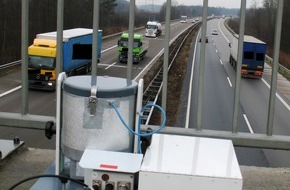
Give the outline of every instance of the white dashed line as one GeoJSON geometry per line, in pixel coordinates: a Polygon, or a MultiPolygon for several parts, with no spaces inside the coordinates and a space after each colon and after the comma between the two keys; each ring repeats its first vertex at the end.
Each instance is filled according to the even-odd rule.
{"type": "Polygon", "coordinates": [[[254,132],[248,119],[246,115],[244,113],[243,116],[245,120],[249,130],[251,134],[254,134],[254,132]]]}
{"type": "Polygon", "coordinates": [[[115,62],[111,64],[104,69],[106,70],[115,65],[117,62],[115,62]]]}
{"type": "Polygon", "coordinates": [[[229,44],[230,42],[226,37],[225,35],[222,31],[220,27],[220,22],[222,21],[219,21],[218,25],[219,29],[221,32],[223,36],[226,40],[229,44]]]}
{"type": "Polygon", "coordinates": [[[232,86],[232,84],[229,77],[227,77],[228,82],[230,86],[231,88],[232,86]]]}
{"type": "Polygon", "coordinates": [[[101,53],[105,53],[105,52],[110,50],[118,46],[116,45],[113,46],[102,51],[101,53]]]}

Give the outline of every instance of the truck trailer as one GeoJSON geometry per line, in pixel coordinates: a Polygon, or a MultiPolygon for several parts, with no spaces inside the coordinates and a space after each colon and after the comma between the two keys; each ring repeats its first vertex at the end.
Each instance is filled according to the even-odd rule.
{"type": "MultiPolygon", "coordinates": [[[[55,90],[56,84],[56,65],[57,43],[57,32],[49,32],[45,33],[37,34],[32,45],[28,49],[29,62],[28,65],[28,76],[29,88],[34,89],[51,90],[55,90]]],[[[63,30],[63,50],[62,71],[66,73],[69,76],[75,75],[81,70],[82,70],[88,73],[91,69],[92,52],[92,48],[93,30],[84,28],[74,28],[76,29],[63,30]]],[[[98,32],[98,48],[97,53],[99,59],[101,56],[102,32],[100,29],[98,32]]]]}
{"type": "Polygon", "coordinates": [[[146,28],[146,31],[145,36],[148,37],[156,37],[162,35],[162,27],[160,23],[156,21],[148,21],[145,28],[146,28]]]}
{"type": "MultiPolygon", "coordinates": [[[[255,78],[261,78],[263,73],[264,67],[264,63],[266,51],[266,43],[252,36],[246,35],[245,34],[244,38],[242,58],[242,64],[241,73],[242,77],[255,78]]],[[[238,50],[238,35],[235,35],[233,38],[232,44],[230,44],[231,49],[230,50],[230,56],[229,61],[232,66],[236,69],[237,64],[238,50]]]]}
{"type": "MultiPolygon", "coordinates": [[[[133,51],[133,62],[136,63],[140,62],[144,57],[146,54],[148,50],[148,48],[149,42],[144,40],[141,34],[134,34],[133,51]]],[[[118,41],[118,45],[119,61],[122,62],[127,62],[128,56],[128,40],[129,34],[127,33],[123,33],[118,41]]]]}

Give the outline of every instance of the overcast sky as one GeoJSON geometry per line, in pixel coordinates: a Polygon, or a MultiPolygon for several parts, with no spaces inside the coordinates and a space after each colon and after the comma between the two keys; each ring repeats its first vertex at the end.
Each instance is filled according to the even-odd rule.
{"type": "MultiPolygon", "coordinates": [[[[234,8],[240,8],[241,0],[208,0],[208,3],[210,7],[217,7],[234,8]]],[[[178,5],[201,5],[203,4],[203,0],[171,0],[172,4],[178,3],[178,5]]],[[[149,4],[162,4],[167,1],[165,0],[135,0],[136,2],[136,4],[140,4],[144,5],[149,4]]],[[[247,7],[251,7],[250,6],[253,2],[254,1],[260,2],[263,0],[247,0],[247,7]]]]}

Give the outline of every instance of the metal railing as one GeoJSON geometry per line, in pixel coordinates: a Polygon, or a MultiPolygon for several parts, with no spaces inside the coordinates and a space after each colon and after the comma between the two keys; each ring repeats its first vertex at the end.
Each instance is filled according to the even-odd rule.
{"type": "MultiPolygon", "coordinates": [[[[272,75],[267,125],[267,134],[254,134],[238,132],[237,119],[238,121],[238,111],[240,99],[240,89],[241,51],[243,43],[240,43],[239,50],[236,77],[236,83],[232,129],[232,131],[218,131],[202,129],[201,121],[203,89],[204,66],[200,67],[199,81],[198,108],[197,129],[189,129],[170,127],[166,127],[161,133],[175,134],[195,136],[231,139],[236,146],[254,147],[276,149],[290,150],[290,140],[289,136],[280,136],[272,134],[273,128],[273,122],[275,103],[275,98],[277,83],[277,77],[279,50],[281,33],[283,0],[279,0],[276,20],[273,61],[272,75]]],[[[29,0],[23,0],[22,3],[22,82],[22,114],[0,113],[0,125],[5,126],[13,126],[29,128],[34,127],[32,128],[44,129],[46,122],[55,119],[55,118],[45,116],[29,115],[27,111],[28,103],[27,80],[27,54],[28,14],[28,4],[29,0]]],[[[169,43],[170,27],[171,0],[167,0],[165,31],[164,56],[163,70],[168,70],[169,43]]],[[[200,55],[201,61],[201,65],[204,65],[205,59],[205,46],[208,0],[203,0],[203,6],[202,33],[202,39],[200,55]]],[[[129,41],[129,53],[132,48],[135,11],[134,12],[135,0],[130,0],[129,33],[131,37],[129,41]]],[[[57,17],[58,44],[61,44],[62,29],[63,21],[63,0],[58,0],[58,19],[57,17]]],[[[246,0],[241,0],[241,7],[240,16],[241,20],[239,36],[240,36],[240,42],[242,42],[244,34],[246,4],[246,0]]],[[[163,78],[162,101],[162,106],[166,111],[167,79],[167,72],[163,72],[163,78]]],[[[98,23],[99,15],[97,14],[98,6],[101,0],[94,0],[94,38],[96,38],[96,31],[98,31],[98,23]]],[[[132,55],[129,54],[128,63],[127,78],[131,80],[132,70],[132,55]]],[[[96,74],[96,66],[92,70],[92,79],[96,74]]],[[[148,126],[143,125],[141,129],[146,130],[148,126]]],[[[61,48],[58,48],[58,55],[61,55],[61,48]]],[[[97,62],[96,56],[93,56],[93,62],[97,62]]],[[[156,126],[150,126],[153,129],[158,127],[156,126]]],[[[58,72],[60,72],[62,68],[58,68],[58,72]]],[[[57,64],[61,63],[60,58],[57,64]]]]}

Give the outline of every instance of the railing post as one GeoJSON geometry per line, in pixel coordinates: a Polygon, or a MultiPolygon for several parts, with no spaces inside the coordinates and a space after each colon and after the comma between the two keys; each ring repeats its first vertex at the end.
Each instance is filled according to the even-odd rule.
{"type": "MultiPolygon", "coordinates": [[[[167,95],[168,77],[168,70],[169,56],[169,52],[170,34],[170,27],[171,9],[171,0],[167,0],[166,10],[165,29],[165,33],[164,52],[164,57],[163,66],[163,70],[162,95],[162,102],[161,102],[163,110],[164,110],[166,114],[167,100],[167,95]]],[[[163,118],[160,119],[163,120],[163,118]]]]}
{"type": "Polygon", "coordinates": [[[56,65],[56,74],[57,76],[62,72],[63,68],[63,53],[62,49],[63,45],[62,46],[63,40],[63,20],[64,4],[64,0],[58,0],[57,3],[57,48],[56,65]]]}
{"type": "Polygon", "coordinates": [[[236,71],[235,93],[234,104],[233,118],[232,131],[233,133],[237,133],[238,129],[237,122],[238,124],[238,119],[240,104],[239,105],[240,100],[241,72],[242,63],[243,51],[243,44],[244,38],[245,24],[246,0],[241,0],[240,22],[239,36],[238,41],[238,55],[236,71]]]}
{"type": "Polygon", "coordinates": [[[91,86],[95,86],[97,83],[97,73],[98,55],[98,43],[99,43],[98,39],[99,21],[99,14],[100,0],[94,0],[94,4],[93,21],[93,36],[92,53],[92,61],[91,82],[91,86]]]}
{"type": "Polygon", "coordinates": [[[22,107],[21,111],[22,115],[24,115],[28,113],[28,31],[29,21],[28,23],[29,15],[29,0],[22,0],[22,22],[21,33],[22,41],[21,45],[22,73],[22,107]]]}
{"type": "Polygon", "coordinates": [[[208,5],[208,0],[204,0],[203,3],[203,12],[202,23],[201,38],[202,40],[200,54],[199,75],[198,84],[198,95],[197,114],[197,118],[196,122],[197,130],[201,130],[202,128],[202,109],[203,103],[202,105],[203,97],[204,77],[205,59],[205,47],[206,37],[207,23],[208,5]]]}
{"type": "Polygon", "coordinates": [[[268,112],[267,129],[267,135],[270,136],[272,135],[273,131],[273,126],[274,114],[276,97],[277,79],[277,74],[279,57],[279,53],[281,36],[282,21],[283,11],[283,6],[284,0],[279,0],[278,3],[278,8],[276,16],[275,36],[274,43],[274,52],[273,57],[272,74],[271,81],[270,96],[268,112]]]}
{"type": "Polygon", "coordinates": [[[132,78],[132,74],[133,56],[133,48],[134,34],[135,16],[135,0],[130,0],[130,4],[129,19],[129,32],[128,47],[128,51],[127,68],[127,79],[129,82],[132,78]]]}

